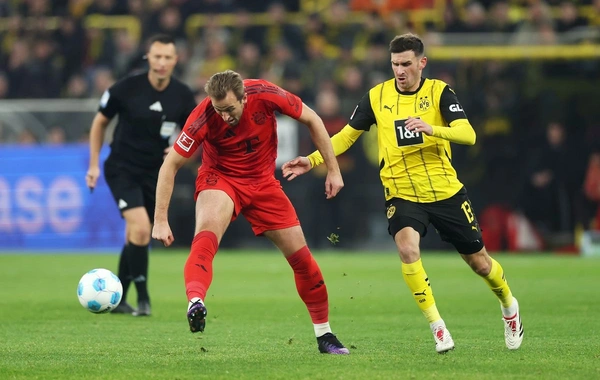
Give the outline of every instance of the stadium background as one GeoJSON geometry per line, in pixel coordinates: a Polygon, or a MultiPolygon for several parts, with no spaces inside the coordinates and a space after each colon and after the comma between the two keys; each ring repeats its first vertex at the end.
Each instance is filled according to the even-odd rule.
{"type": "MultiPolygon", "coordinates": [[[[122,0],[0,1],[0,246],[0,250],[101,250],[122,246],[121,220],[105,186],[89,195],[83,179],[87,164],[87,134],[101,93],[122,76],[144,67],[144,40],[153,33],[164,32],[176,36],[181,57],[175,75],[195,89],[198,100],[203,99],[202,86],[213,72],[234,68],[245,77],[264,77],[296,93],[320,114],[332,135],[343,127],[359,99],[372,85],[391,77],[387,44],[394,35],[412,31],[424,37],[429,62],[424,74],[447,81],[456,91],[479,137],[475,147],[453,145],[453,162],[472,199],[491,250],[542,250],[577,251],[584,231],[598,229],[600,190],[600,109],[597,105],[600,71],[600,1],[468,1],[354,0],[346,1],[122,0]]],[[[323,173],[319,170],[284,186],[298,211],[311,247],[334,248],[327,238],[336,233],[340,249],[394,249],[386,230],[382,192],[377,173],[375,133],[369,133],[339,159],[347,186],[334,201],[324,201],[323,173]]],[[[179,246],[187,246],[192,239],[195,163],[179,174],[172,204],[171,223],[179,246]]],[[[280,123],[280,161],[314,150],[306,129],[283,117],[280,123]]],[[[256,239],[243,219],[233,223],[221,246],[231,248],[269,248],[265,239],[256,239]]],[[[427,236],[423,248],[448,249],[434,233],[427,236]]]]}

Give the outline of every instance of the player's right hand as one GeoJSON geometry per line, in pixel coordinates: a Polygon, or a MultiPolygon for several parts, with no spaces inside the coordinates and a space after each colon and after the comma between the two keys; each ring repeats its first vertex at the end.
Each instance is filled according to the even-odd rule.
{"type": "Polygon", "coordinates": [[[312,168],[311,164],[307,157],[299,156],[283,164],[281,168],[285,179],[286,177],[288,181],[290,181],[303,174],[309,172],[312,168]]]}
{"type": "Polygon", "coordinates": [[[169,247],[174,241],[173,234],[168,223],[169,222],[162,222],[160,223],[155,223],[152,230],[152,238],[161,241],[165,247],[169,247]]]}
{"type": "Polygon", "coordinates": [[[98,179],[100,175],[100,170],[99,166],[90,166],[86,174],[86,184],[88,188],[92,191],[95,187],[98,179]]]}

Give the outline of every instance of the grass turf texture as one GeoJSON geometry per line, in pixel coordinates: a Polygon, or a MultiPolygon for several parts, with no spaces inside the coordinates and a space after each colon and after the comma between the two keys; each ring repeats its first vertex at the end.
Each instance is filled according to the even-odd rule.
{"type": "MultiPolygon", "coordinates": [[[[170,250],[151,252],[149,284],[153,308],[151,317],[139,318],[121,315],[93,315],[79,305],[76,295],[77,282],[83,273],[95,267],[105,267],[116,271],[117,255],[0,255],[0,379],[189,379],[194,378],[229,379],[441,379],[588,379],[600,377],[600,335],[597,321],[600,316],[599,285],[600,260],[544,255],[497,255],[520,302],[526,336],[520,351],[510,351],[505,348],[499,303],[487,287],[454,253],[424,253],[423,258],[441,312],[455,340],[456,349],[445,355],[438,355],[428,326],[402,280],[399,258],[393,253],[373,254],[315,252],[324,273],[330,296],[330,318],[333,330],[351,351],[351,356],[334,356],[319,354],[309,316],[295,289],[291,270],[278,252],[219,252],[215,260],[215,278],[206,300],[208,312],[206,333],[190,334],[185,317],[186,302],[182,274],[187,252],[170,250]]],[[[135,291],[132,287],[129,297],[135,307],[135,291]]]]}

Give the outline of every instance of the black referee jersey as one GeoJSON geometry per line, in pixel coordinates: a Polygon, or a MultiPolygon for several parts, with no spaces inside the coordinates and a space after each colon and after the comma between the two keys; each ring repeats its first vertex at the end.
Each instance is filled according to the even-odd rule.
{"type": "Polygon", "coordinates": [[[99,112],[111,120],[118,113],[118,122],[115,129],[111,146],[111,152],[106,162],[148,170],[158,169],[163,161],[164,149],[168,147],[170,137],[177,128],[183,127],[188,116],[196,105],[194,96],[190,88],[182,82],[172,76],[168,86],[162,91],[158,91],[150,84],[147,71],[122,79],[106,90],[100,101],[99,112]]]}

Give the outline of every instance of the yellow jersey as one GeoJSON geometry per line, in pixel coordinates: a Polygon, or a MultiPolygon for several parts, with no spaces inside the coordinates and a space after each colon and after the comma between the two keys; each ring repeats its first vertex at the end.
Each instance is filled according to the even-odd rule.
{"type": "MultiPolygon", "coordinates": [[[[413,92],[402,92],[397,89],[395,77],[375,86],[365,95],[355,109],[347,126],[331,139],[336,155],[340,154],[351,146],[361,133],[370,130],[371,126],[376,125],[380,176],[384,189],[386,199],[399,198],[420,203],[430,203],[450,198],[463,187],[451,162],[451,151],[450,142],[473,145],[475,141],[475,133],[456,95],[446,83],[440,80],[423,78],[418,89],[413,92]],[[406,130],[405,123],[409,116],[419,118],[433,127],[433,135],[429,136],[422,133],[406,130]]],[[[308,157],[314,167],[322,162],[322,158],[317,151],[308,157]]]]}

